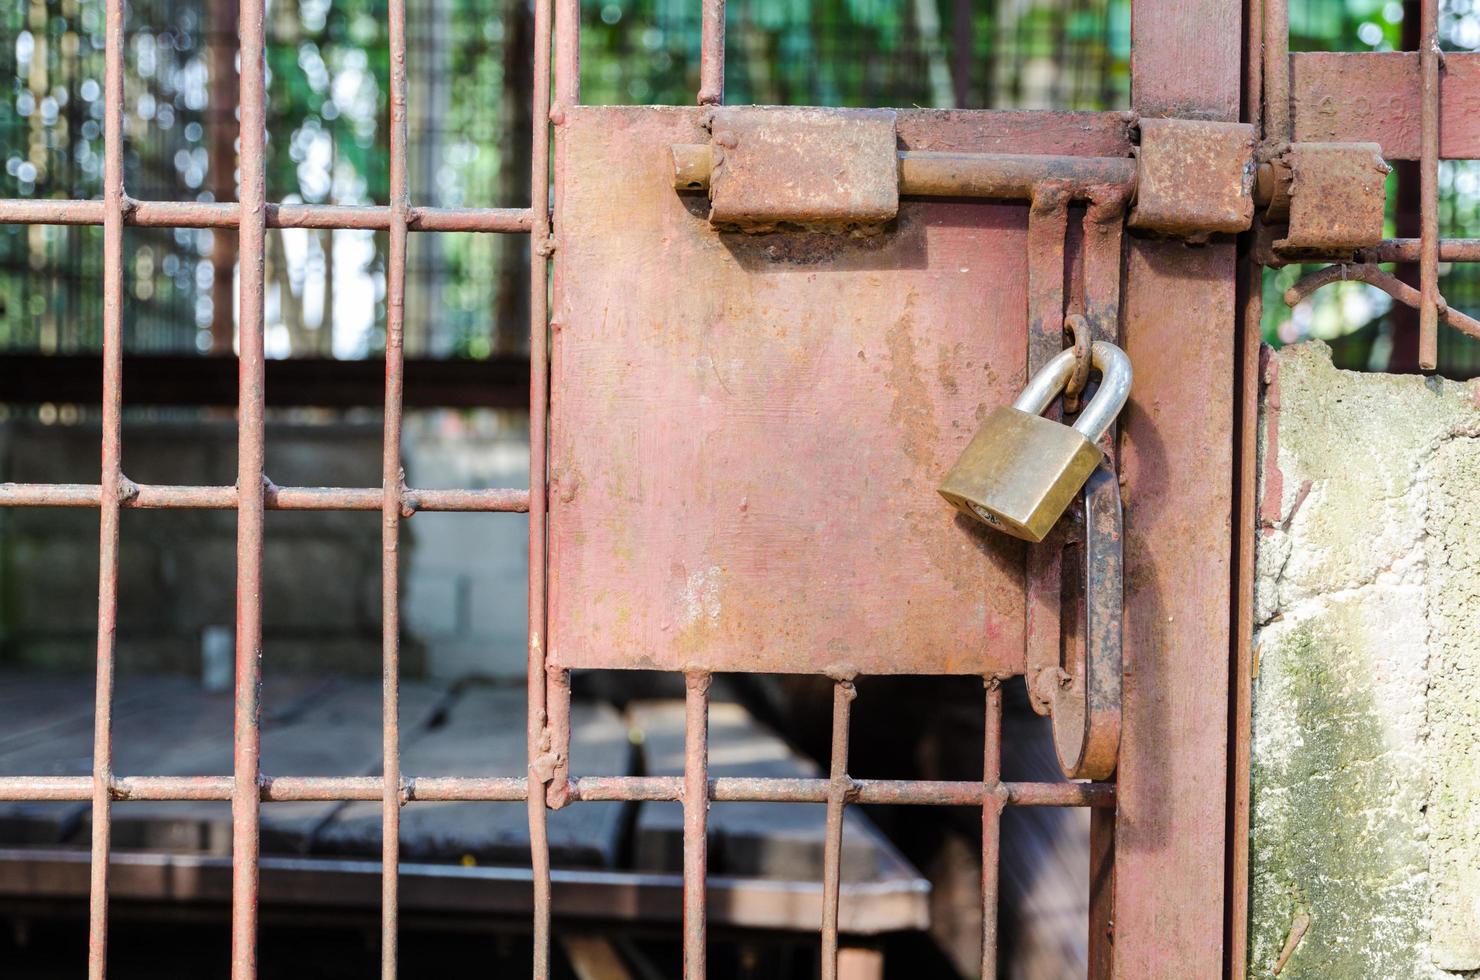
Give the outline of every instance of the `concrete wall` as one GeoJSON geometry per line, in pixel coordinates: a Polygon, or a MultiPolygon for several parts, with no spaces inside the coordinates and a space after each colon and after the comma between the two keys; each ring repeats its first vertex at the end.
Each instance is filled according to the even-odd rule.
{"type": "MultiPolygon", "coordinates": [[[[407,676],[524,675],[527,519],[518,514],[417,514],[402,526],[403,670],[407,676]]],[[[377,674],[380,669],[380,524],[378,512],[268,512],[264,550],[264,654],[269,668],[377,674]]],[[[118,650],[122,669],[194,673],[201,669],[202,632],[214,626],[231,628],[235,614],[235,513],[228,511],[125,511],[122,519],[118,650]]],[[[0,509],[0,655],[6,662],[91,669],[95,653],[98,525],[94,509],[0,509]]],[[[521,421],[504,415],[431,412],[408,416],[403,444],[409,484],[424,487],[523,486],[527,484],[527,433],[521,421]]],[[[266,472],[279,485],[379,486],[382,426],[368,415],[364,422],[275,422],[268,426],[266,472]]],[[[124,431],[124,471],[139,483],[225,485],[235,482],[236,429],[229,420],[129,421],[124,431]]],[[[0,426],[0,481],[96,483],[99,433],[96,424],[56,425],[11,421],[0,426]]]]}
{"type": "Polygon", "coordinates": [[[1412,376],[1357,374],[1333,369],[1327,347],[1317,342],[1266,353],[1261,434],[1261,488],[1254,662],[1250,976],[1267,977],[1284,958],[1280,978],[1346,980],[1480,976],[1480,387],[1412,376]]]}

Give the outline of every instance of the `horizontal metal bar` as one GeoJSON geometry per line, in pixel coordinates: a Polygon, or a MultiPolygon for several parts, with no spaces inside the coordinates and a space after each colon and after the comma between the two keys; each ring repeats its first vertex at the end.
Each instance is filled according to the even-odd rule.
{"type": "MultiPolygon", "coordinates": [[[[1031,200],[1036,187],[1049,183],[1062,187],[1071,198],[1085,198],[1106,187],[1134,187],[1138,163],[1133,158],[1056,155],[965,153],[899,150],[899,195],[906,196],[1031,200]]],[[[675,190],[688,191],[707,188],[712,169],[712,157],[710,144],[680,144],[672,146],[675,190]]]]}
{"type": "MultiPolygon", "coordinates": [[[[981,806],[991,791],[979,781],[852,780],[847,801],[864,804],[981,806]]],[[[406,801],[475,802],[526,800],[525,777],[408,777],[402,780],[406,801]]],[[[831,780],[820,778],[721,777],[709,780],[709,798],[715,802],[783,802],[826,803],[831,780]]],[[[260,797],[264,802],[380,800],[383,787],[379,777],[263,777],[260,797]]],[[[121,776],[112,779],[112,795],[115,800],[190,801],[231,799],[231,776],[162,777],[158,776],[121,776]]],[[[682,799],[682,777],[572,777],[570,802],[628,801],[675,802],[682,799]]],[[[1113,783],[1044,783],[1006,782],[1001,784],[1007,806],[1106,807],[1115,805],[1113,783]]],[[[83,801],[91,799],[91,777],[0,776],[0,800],[83,801]]]]}
{"type": "MultiPolygon", "coordinates": [[[[1392,262],[1413,263],[1418,262],[1422,240],[1415,238],[1385,240],[1372,247],[1357,250],[1355,258],[1357,262],[1387,263],[1392,262]]],[[[1438,261],[1467,263],[1480,262],[1480,238],[1439,239],[1438,261]]],[[[1326,261],[1340,261],[1339,256],[1326,261]]],[[[1303,256],[1302,261],[1311,261],[1303,256]]]]}
{"type": "MultiPolygon", "coordinates": [[[[532,223],[530,208],[411,208],[407,224],[408,230],[430,232],[528,233],[532,223]]],[[[235,202],[177,202],[125,201],[124,224],[133,226],[160,227],[237,228],[240,223],[240,205],[235,202]]],[[[266,226],[276,228],[326,228],[389,230],[392,209],[385,206],[360,206],[293,204],[267,204],[266,226]]],[[[0,223],[71,225],[102,225],[105,208],[102,200],[0,199],[0,223]]]]}
{"type": "MultiPolygon", "coordinates": [[[[483,360],[418,358],[405,360],[404,408],[497,408],[528,411],[530,366],[527,355],[507,352],[483,360]]],[[[122,384],[129,406],[237,406],[238,369],[235,357],[150,354],[124,356],[122,384]]],[[[384,399],[384,361],[379,359],[337,360],[318,358],[268,359],[265,364],[265,395],[267,407],[382,407],[384,399]]],[[[96,354],[22,354],[0,353],[0,403],[97,405],[101,396],[102,359],[96,354]]]]}
{"type": "Polygon", "coordinates": [[[1130,158],[956,153],[906,151],[900,153],[900,194],[906,196],[934,196],[1029,200],[1038,186],[1048,183],[1060,186],[1073,197],[1082,198],[1097,190],[1110,186],[1132,188],[1136,182],[1137,162],[1130,158]]]}
{"type": "MultiPolygon", "coordinates": [[[[401,862],[401,909],[445,916],[528,916],[532,906],[531,872],[528,868],[401,862]]],[[[550,871],[556,915],[584,922],[632,922],[672,924],[682,919],[681,876],[665,873],[555,869],[550,871]]],[[[261,900],[264,908],[291,908],[297,917],[309,909],[360,909],[373,914],[380,908],[380,861],[342,858],[267,856],[261,859],[261,900]]],[[[231,857],[223,855],[117,852],[111,854],[110,894],[115,900],[222,905],[230,896],[231,857]]],[[[820,913],[822,888],[819,882],[713,876],[708,879],[711,925],[815,933],[820,913]]],[[[864,935],[929,927],[929,882],[912,875],[879,881],[842,883],[841,929],[845,934],[864,935]]],[[[67,899],[87,896],[89,855],[84,849],[0,847],[0,897],[67,899]]]]}
{"type": "MultiPolygon", "coordinates": [[[[529,491],[518,488],[487,489],[406,489],[403,509],[409,514],[418,511],[462,512],[527,512],[529,491]]],[[[269,485],[265,493],[267,510],[354,511],[380,511],[383,493],[380,488],[280,487],[269,485]]],[[[234,486],[128,485],[120,506],[136,509],[236,509],[238,493],[234,486]]],[[[100,507],[101,490],[99,485],[0,483],[0,507],[100,507]]]]}

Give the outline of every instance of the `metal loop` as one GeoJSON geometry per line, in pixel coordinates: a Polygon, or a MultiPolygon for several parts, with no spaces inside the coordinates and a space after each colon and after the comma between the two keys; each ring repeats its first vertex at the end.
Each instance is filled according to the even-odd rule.
{"type": "Polygon", "coordinates": [[[1065,328],[1070,331],[1073,341],[1072,349],[1075,354],[1074,370],[1064,389],[1064,406],[1066,413],[1078,412],[1079,406],[1079,399],[1088,383],[1092,361],[1091,352],[1092,336],[1087,320],[1081,314],[1071,314],[1065,318],[1065,328]]]}
{"type": "Polygon", "coordinates": [[[1121,732],[1123,653],[1124,580],[1122,540],[1123,520],[1118,475],[1102,465],[1091,475],[1084,491],[1085,509],[1083,659],[1069,658],[1068,669],[1045,670],[1044,695],[1049,701],[1054,744],[1062,771],[1070,779],[1107,780],[1116,770],[1121,732]]]}

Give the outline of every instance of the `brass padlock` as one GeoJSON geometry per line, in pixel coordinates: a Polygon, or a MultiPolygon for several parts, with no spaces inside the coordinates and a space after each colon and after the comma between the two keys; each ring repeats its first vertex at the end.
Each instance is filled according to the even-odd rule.
{"type": "Polygon", "coordinates": [[[1075,369],[1075,351],[1065,349],[1036,374],[1012,405],[999,407],[987,418],[939,487],[939,493],[963,512],[1013,536],[1036,542],[1043,540],[1104,456],[1096,443],[1118,416],[1129,395],[1133,373],[1126,354],[1113,344],[1098,340],[1091,347],[1091,362],[1101,375],[1099,389],[1071,427],[1040,415],[1061,392],[1075,369]]]}

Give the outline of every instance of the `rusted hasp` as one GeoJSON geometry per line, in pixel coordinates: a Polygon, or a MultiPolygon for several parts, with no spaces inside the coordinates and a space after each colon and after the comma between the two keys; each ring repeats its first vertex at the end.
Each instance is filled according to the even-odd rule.
{"type": "Polygon", "coordinates": [[[1218,233],[1233,233],[1249,228],[1253,215],[1254,133],[1248,124],[1177,120],[1142,120],[1136,157],[1094,157],[898,150],[892,111],[759,107],[732,107],[716,110],[710,118],[711,142],[672,145],[673,185],[678,191],[709,191],[711,221],[716,227],[769,232],[780,226],[874,232],[896,216],[900,196],[957,197],[1030,201],[1044,186],[1052,186],[1070,199],[1101,199],[1111,192],[1135,203],[1128,223],[1136,229],[1199,241],[1218,233]]]}
{"type": "Polygon", "coordinates": [[[1271,242],[1274,251],[1286,255],[1286,262],[1303,251],[1324,254],[1353,252],[1357,249],[1375,245],[1382,240],[1386,200],[1386,179],[1392,168],[1381,157],[1381,147],[1375,143],[1294,142],[1259,167],[1255,199],[1265,210],[1265,222],[1273,226],[1286,225],[1284,237],[1271,242]]]}
{"type": "Polygon", "coordinates": [[[767,232],[784,223],[809,228],[875,231],[894,218],[898,209],[895,114],[888,110],[838,110],[778,107],[717,108],[710,117],[711,143],[681,165],[675,152],[676,186],[694,188],[697,180],[708,187],[711,204],[710,221],[717,227],[767,232]]]}
{"type": "Polygon", "coordinates": [[[1108,779],[1116,769],[1121,731],[1123,601],[1122,508],[1117,474],[1104,464],[1091,475],[1084,492],[1084,627],[1082,661],[1072,657],[1057,673],[1058,683],[1043,693],[1048,701],[1056,750],[1062,771],[1068,778],[1108,779]]]}

